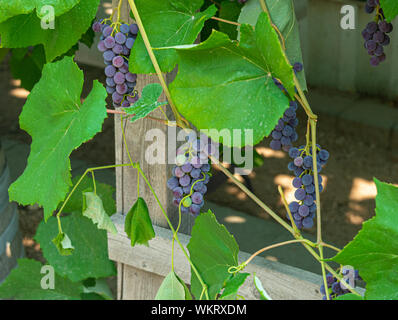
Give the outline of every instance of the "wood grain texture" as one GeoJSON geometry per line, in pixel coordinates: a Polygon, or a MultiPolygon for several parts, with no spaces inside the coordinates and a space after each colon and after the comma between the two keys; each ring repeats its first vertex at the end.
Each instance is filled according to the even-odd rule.
{"type": "MultiPolygon", "coordinates": [[[[118,230],[118,235],[108,235],[108,244],[110,251],[110,258],[132,268],[140,269],[153,275],[164,276],[171,270],[171,260],[170,253],[172,234],[170,230],[160,227],[155,226],[156,238],[149,242],[149,248],[144,246],[137,246],[131,249],[130,241],[125,234],[123,229],[124,223],[124,216],[120,214],[116,214],[112,218],[118,230]]],[[[265,288],[273,299],[294,300],[317,300],[321,299],[319,288],[322,281],[320,276],[316,274],[280,263],[267,260],[261,257],[257,257],[246,267],[245,272],[251,273],[255,272],[262,282],[265,288]]],[[[174,256],[175,266],[175,272],[180,276],[182,280],[188,284],[190,283],[190,266],[179,246],[176,243],[174,256]]],[[[247,299],[251,300],[260,298],[253,284],[253,279],[251,275],[241,288],[239,293],[247,299]]],[[[178,234],[180,240],[185,247],[188,243],[190,238],[188,235],[178,234]]],[[[250,256],[248,253],[239,252],[239,263],[243,262],[250,256]]]]}
{"type": "MultiPolygon", "coordinates": [[[[161,123],[146,119],[142,119],[134,123],[125,120],[124,125],[127,143],[133,162],[139,162],[141,167],[154,189],[174,226],[178,224],[178,214],[176,209],[172,204],[172,194],[166,187],[167,180],[171,175],[171,166],[168,162],[168,127],[161,123]],[[163,164],[151,164],[152,159],[150,146],[157,141],[151,134],[159,135],[164,138],[157,146],[161,146],[153,156],[164,158],[163,164]]],[[[153,299],[161,283],[163,276],[156,275],[124,264],[122,260],[115,260],[118,264],[118,299],[153,299]]],[[[137,199],[137,171],[129,167],[116,168],[117,211],[125,216],[137,199]]],[[[166,220],[154,197],[141,177],[140,182],[140,195],[147,203],[153,224],[164,228],[168,227],[166,220]]],[[[121,121],[120,116],[115,116],[115,152],[116,164],[129,163],[128,157],[123,140],[121,128],[121,121]]],[[[153,75],[138,75],[136,89],[140,94],[146,85],[155,82],[159,83],[157,76],[153,75]]],[[[193,223],[193,218],[186,214],[182,219],[181,232],[190,233],[193,223]]],[[[133,21],[128,16],[129,8],[126,0],[122,8],[122,19],[129,22],[133,21]]],[[[164,116],[160,110],[156,110],[150,116],[164,119],[164,116]]],[[[175,78],[175,71],[165,76],[168,84],[175,78]]],[[[166,114],[170,120],[174,119],[169,107],[167,106],[166,114]]],[[[119,248],[109,247],[110,256],[115,256],[113,250],[119,252],[119,248]]],[[[163,93],[159,101],[168,101],[163,93]]],[[[113,1],[114,9],[119,1],[113,1]]]]}

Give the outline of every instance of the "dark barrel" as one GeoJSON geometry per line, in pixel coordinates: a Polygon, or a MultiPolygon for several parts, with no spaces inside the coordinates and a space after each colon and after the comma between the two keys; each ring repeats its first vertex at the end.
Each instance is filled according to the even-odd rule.
{"type": "Polygon", "coordinates": [[[3,149],[0,141],[0,282],[1,284],[11,271],[17,264],[17,259],[23,256],[24,252],[21,234],[19,230],[17,207],[16,203],[10,203],[8,196],[8,189],[10,182],[10,174],[3,149]]]}

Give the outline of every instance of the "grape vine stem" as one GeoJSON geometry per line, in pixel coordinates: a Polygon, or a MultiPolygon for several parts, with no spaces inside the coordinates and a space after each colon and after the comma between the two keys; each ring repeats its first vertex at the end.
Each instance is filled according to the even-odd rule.
{"type": "Polygon", "coordinates": [[[164,91],[170,106],[173,112],[176,119],[177,124],[182,127],[185,127],[185,124],[182,119],[175,105],[159,65],[151,45],[145,29],[138,11],[134,0],[128,0],[129,4],[134,16],[136,22],[138,26],[147,51],[157,75],[160,83],[164,91]]]}
{"type": "Polygon", "coordinates": [[[238,26],[241,26],[241,24],[236,22],[224,19],[217,17],[213,17],[215,16],[211,17],[211,19],[225,23],[238,26]]]}

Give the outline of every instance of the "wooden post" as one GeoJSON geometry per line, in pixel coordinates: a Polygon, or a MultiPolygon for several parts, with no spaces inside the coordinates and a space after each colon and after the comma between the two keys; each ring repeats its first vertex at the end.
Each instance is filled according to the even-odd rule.
{"type": "MultiPolygon", "coordinates": [[[[142,169],[148,178],[170,219],[175,225],[178,220],[178,214],[176,209],[172,204],[172,194],[166,187],[167,180],[171,175],[171,167],[168,163],[167,155],[168,151],[167,139],[168,131],[167,126],[153,120],[143,119],[133,124],[126,120],[124,124],[128,149],[132,156],[132,161],[140,163],[142,169]],[[163,151],[166,159],[166,164],[148,164],[145,158],[146,149],[153,141],[145,142],[145,137],[148,131],[153,129],[160,130],[165,138],[163,151]]],[[[134,267],[118,262],[118,299],[153,299],[164,277],[138,269],[134,267]]],[[[137,171],[129,167],[116,168],[117,209],[119,213],[127,214],[137,198],[137,171]]],[[[152,221],[154,225],[167,228],[167,222],[149,189],[141,177],[140,186],[140,195],[147,203],[152,221]]],[[[115,154],[116,164],[129,163],[122,136],[120,116],[115,116],[115,154]]],[[[138,75],[136,89],[140,94],[145,86],[150,83],[159,82],[156,75],[138,75]]],[[[179,232],[190,233],[193,220],[189,215],[185,215],[179,232]]],[[[127,22],[133,22],[129,17],[130,8],[127,1],[124,1],[120,17],[127,22]]],[[[165,118],[159,109],[150,115],[157,118],[165,118]]],[[[175,71],[165,77],[169,84],[175,75],[175,71]]],[[[168,106],[167,117],[172,120],[173,116],[168,106]]],[[[113,0],[113,9],[115,9],[119,1],[113,0]]],[[[160,101],[168,101],[163,93],[160,101]]]]}

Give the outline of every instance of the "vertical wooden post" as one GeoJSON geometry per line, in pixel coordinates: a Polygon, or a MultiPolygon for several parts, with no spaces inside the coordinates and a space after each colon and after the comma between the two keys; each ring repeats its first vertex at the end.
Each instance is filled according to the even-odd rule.
{"type": "MultiPolygon", "coordinates": [[[[167,144],[168,130],[167,126],[153,120],[143,119],[133,123],[124,120],[124,126],[128,148],[132,156],[132,161],[140,163],[142,169],[147,176],[170,219],[175,225],[178,220],[178,213],[172,202],[172,194],[166,187],[167,180],[171,175],[171,165],[167,164],[168,145],[167,144]],[[149,164],[145,159],[146,148],[155,141],[145,142],[146,133],[151,129],[159,130],[166,139],[162,142],[164,146],[165,164],[149,164]]],[[[153,299],[163,279],[159,276],[118,262],[118,299],[153,299]]],[[[117,209],[119,213],[127,214],[137,198],[137,171],[129,167],[116,169],[117,209]]],[[[140,195],[147,203],[153,224],[162,227],[168,227],[166,220],[163,215],[150,190],[141,177],[140,186],[140,195]]],[[[121,116],[115,116],[115,156],[117,164],[128,163],[129,161],[124,145],[121,128],[121,116]]],[[[145,86],[150,83],[159,82],[156,75],[138,75],[136,89],[140,94],[145,86]]],[[[180,231],[189,234],[194,220],[189,215],[184,215],[180,231]]],[[[123,2],[121,17],[125,22],[133,22],[129,17],[130,8],[127,1],[123,2]]],[[[154,118],[165,118],[159,109],[151,114],[154,118]]],[[[166,75],[167,83],[171,82],[176,72],[166,75]]],[[[173,116],[168,106],[167,116],[172,120],[173,116]]],[[[113,9],[117,8],[118,0],[113,0],[113,9]]],[[[167,101],[163,93],[159,101],[167,101]]]]}

